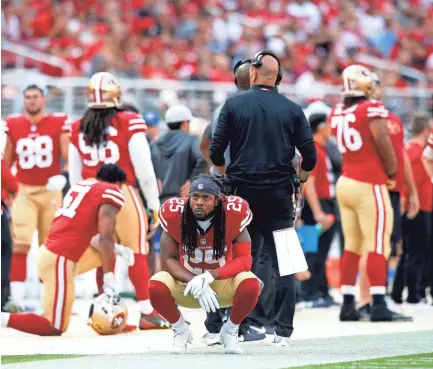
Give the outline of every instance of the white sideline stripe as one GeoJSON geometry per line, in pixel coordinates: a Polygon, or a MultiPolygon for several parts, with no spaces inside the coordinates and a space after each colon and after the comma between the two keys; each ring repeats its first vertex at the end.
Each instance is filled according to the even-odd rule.
{"type": "Polygon", "coordinates": [[[106,198],[110,199],[123,207],[125,203],[126,202],[122,201],[119,199],[111,195],[107,194],[103,194],[102,197],[102,198],[106,198]]]}
{"type": "Polygon", "coordinates": [[[59,256],[59,259],[57,271],[57,287],[58,289],[56,305],[55,316],[54,327],[59,330],[61,330],[62,313],[64,300],[65,290],[65,283],[66,283],[64,271],[65,261],[65,256],[59,256]]]}

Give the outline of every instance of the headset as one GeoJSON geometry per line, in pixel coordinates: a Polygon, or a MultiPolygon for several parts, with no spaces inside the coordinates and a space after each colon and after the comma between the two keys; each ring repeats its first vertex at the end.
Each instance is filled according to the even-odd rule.
{"type": "Polygon", "coordinates": [[[283,76],[283,72],[281,66],[279,58],[273,53],[271,51],[263,50],[255,54],[251,62],[251,65],[257,68],[261,68],[262,64],[261,58],[266,55],[268,55],[274,58],[278,63],[278,73],[276,81],[275,86],[279,85],[281,81],[283,76]]]}
{"type": "Polygon", "coordinates": [[[239,67],[244,64],[249,63],[251,63],[251,59],[247,59],[245,60],[239,60],[234,67],[233,74],[234,72],[234,82],[237,87],[238,85],[238,83],[236,73],[239,67]]]}

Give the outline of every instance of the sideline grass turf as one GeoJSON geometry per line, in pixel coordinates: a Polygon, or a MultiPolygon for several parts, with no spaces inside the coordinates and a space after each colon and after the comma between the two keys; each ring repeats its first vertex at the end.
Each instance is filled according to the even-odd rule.
{"type": "Polygon", "coordinates": [[[46,354],[46,355],[41,354],[39,355],[2,355],[1,358],[1,365],[6,364],[21,363],[35,361],[49,360],[62,359],[74,358],[83,356],[85,355],[78,355],[54,354],[50,355],[46,354]]]}
{"type": "Polygon", "coordinates": [[[418,354],[414,355],[398,356],[356,361],[328,364],[312,365],[297,367],[295,368],[299,369],[303,368],[316,369],[386,369],[390,368],[397,369],[410,369],[414,368],[421,369],[428,369],[433,368],[433,351],[432,353],[418,354]]]}

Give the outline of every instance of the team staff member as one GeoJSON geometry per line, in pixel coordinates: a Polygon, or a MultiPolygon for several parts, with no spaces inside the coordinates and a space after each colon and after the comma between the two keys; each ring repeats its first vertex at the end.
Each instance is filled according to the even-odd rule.
{"type": "Polygon", "coordinates": [[[247,319],[248,323],[264,326],[273,325],[262,314],[264,304],[275,300],[275,331],[274,344],[287,345],[293,330],[293,319],[295,308],[295,275],[280,277],[273,232],[277,230],[283,230],[293,226],[294,218],[294,211],[291,199],[293,190],[291,183],[295,171],[291,163],[295,155],[295,147],[299,150],[303,158],[299,176],[302,183],[306,182],[316,163],[316,151],[311,131],[301,107],[278,93],[276,87],[283,76],[278,58],[270,52],[263,51],[256,54],[252,61],[250,71],[250,89],[229,98],[224,105],[221,112],[210,149],[210,157],[215,167],[221,174],[225,174],[232,185],[233,193],[247,200],[255,217],[248,229],[252,239],[252,247],[253,263],[257,263],[262,236],[264,243],[262,250],[269,255],[267,269],[258,268],[256,273],[265,286],[257,306],[247,319]],[[230,163],[226,171],[224,152],[230,143],[230,163]],[[274,290],[271,281],[273,272],[277,275],[274,290]]]}
{"type": "MultiPolygon", "coordinates": [[[[208,163],[212,166],[213,164],[210,158],[210,146],[212,139],[212,137],[215,131],[221,111],[224,104],[222,104],[216,108],[212,116],[211,121],[205,129],[200,144],[200,150],[208,163]]],[[[236,65],[234,69],[234,74],[235,76],[234,81],[237,88],[237,93],[248,90],[250,87],[249,70],[251,61],[252,60],[248,59],[244,61],[239,61],[236,65]]],[[[230,157],[229,148],[227,148],[224,154],[225,162],[227,166],[230,161],[230,157]]],[[[211,167],[211,174],[219,178],[220,174],[211,167]]]]}
{"type": "Polygon", "coordinates": [[[7,203],[9,196],[15,196],[18,190],[18,182],[12,174],[9,168],[6,164],[3,158],[1,160],[1,305],[2,311],[6,302],[7,290],[9,283],[9,275],[11,263],[12,251],[12,241],[10,232],[9,217],[9,212],[7,203]]]}
{"type": "Polygon", "coordinates": [[[407,146],[408,155],[411,163],[415,181],[419,195],[422,200],[420,203],[420,210],[417,216],[413,220],[405,216],[403,222],[403,254],[400,259],[391,295],[394,301],[398,303],[402,303],[402,293],[406,284],[408,290],[407,303],[418,303],[422,297],[425,297],[425,290],[420,292],[422,273],[424,266],[424,262],[428,260],[428,251],[431,246],[429,239],[431,232],[431,213],[433,209],[433,185],[430,177],[427,172],[422,159],[429,135],[433,126],[433,121],[427,116],[419,116],[414,119],[411,129],[413,137],[407,146]]]}
{"type": "MultiPolygon", "coordinates": [[[[223,319],[226,309],[217,309],[219,311],[207,313],[207,317],[205,323],[206,328],[208,332],[203,337],[204,342],[209,345],[217,343],[219,340],[219,333],[223,324],[223,319]]],[[[200,144],[200,150],[208,163],[212,166],[212,163],[209,156],[211,142],[213,134],[216,128],[219,116],[224,103],[216,108],[213,114],[211,122],[209,123],[204,132],[200,144]]],[[[250,88],[249,71],[251,60],[248,59],[244,61],[240,61],[235,65],[234,72],[234,82],[237,88],[237,92],[245,91],[250,88]]],[[[248,341],[261,340],[265,338],[265,335],[258,333],[254,330],[244,329],[246,326],[240,326],[239,333],[242,341],[248,341]]],[[[224,154],[227,165],[230,160],[229,148],[227,148],[224,154]]],[[[210,169],[211,174],[217,177],[222,176],[212,167],[210,169]]]]}
{"type": "Polygon", "coordinates": [[[326,121],[328,116],[325,114],[312,114],[309,118],[310,126],[312,131],[317,152],[317,163],[305,188],[306,201],[302,212],[302,219],[306,225],[313,225],[319,223],[324,227],[325,231],[319,238],[318,249],[316,253],[307,253],[306,257],[311,274],[311,278],[303,283],[302,290],[304,297],[307,301],[312,301],[316,300],[324,306],[328,306],[333,303],[333,299],[329,294],[328,283],[326,275],[326,263],[327,257],[336,229],[334,222],[336,214],[335,192],[333,168],[329,157],[327,153],[326,144],[330,137],[330,128],[326,121]]]}
{"type": "Polygon", "coordinates": [[[11,207],[12,223],[13,250],[10,280],[11,301],[8,305],[8,311],[22,311],[24,307],[25,283],[27,275],[27,256],[32,243],[34,231],[38,231],[39,246],[44,242],[48,234],[54,214],[61,205],[62,199],[62,188],[66,181],[61,175],[61,159],[67,166],[68,156],[68,120],[66,115],[62,113],[46,114],[45,109],[46,101],[43,90],[36,85],[30,85],[24,91],[24,101],[25,113],[9,115],[5,120],[5,131],[7,135],[7,140],[4,155],[5,162],[10,168],[15,162],[17,170],[17,179],[20,185],[18,196],[11,207]]]}

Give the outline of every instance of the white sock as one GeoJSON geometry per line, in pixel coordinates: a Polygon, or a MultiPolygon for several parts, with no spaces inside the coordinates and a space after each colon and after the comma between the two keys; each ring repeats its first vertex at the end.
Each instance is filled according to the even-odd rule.
{"type": "Polygon", "coordinates": [[[230,333],[234,333],[238,328],[239,326],[238,324],[234,324],[229,317],[224,326],[226,331],[230,333]]]}
{"type": "Polygon", "coordinates": [[[149,299],[147,300],[142,300],[138,302],[139,306],[139,308],[140,312],[147,315],[153,312],[154,309],[151,304],[149,299]]]}
{"type": "Polygon", "coordinates": [[[10,282],[10,299],[14,302],[21,304],[23,304],[24,299],[25,295],[25,282],[21,282],[13,281],[15,282],[10,282]]]}
{"type": "Polygon", "coordinates": [[[10,316],[10,313],[8,313],[2,312],[1,315],[1,328],[6,328],[8,325],[9,320],[10,316]]]}
{"type": "Polygon", "coordinates": [[[172,328],[177,331],[180,332],[184,331],[188,328],[187,327],[186,323],[182,315],[180,315],[180,317],[178,321],[172,324],[172,328]]]}

